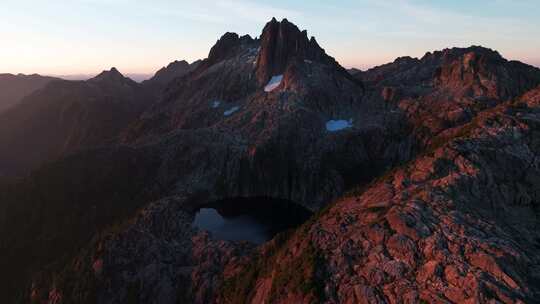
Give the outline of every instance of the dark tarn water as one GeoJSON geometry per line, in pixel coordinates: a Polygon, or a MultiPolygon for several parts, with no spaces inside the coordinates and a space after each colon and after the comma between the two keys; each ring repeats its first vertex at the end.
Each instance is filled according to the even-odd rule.
{"type": "Polygon", "coordinates": [[[278,233],[291,228],[297,227],[306,221],[313,214],[308,210],[292,201],[266,198],[234,198],[215,202],[203,207],[198,210],[193,223],[194,227],[211,232],[214,237],[222,240],[243,241],[249,241],[257,244],[261,244],[269,240],[278,233]]]}

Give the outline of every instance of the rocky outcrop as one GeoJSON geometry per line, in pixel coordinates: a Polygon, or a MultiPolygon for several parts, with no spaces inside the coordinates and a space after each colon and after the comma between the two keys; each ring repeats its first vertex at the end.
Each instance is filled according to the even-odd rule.
{"type": "Polygon", "coordinates": [[[318,44],[314,37],[308,38],[307,31],[300,31],[297,26],[284,19],[279,23],[274,17],[270,22],[266,24],[261,35],[260,50],[257,60],[257,78],[260,84],[266,84],[272,76],[284,74],[288,66],[295,61],[300,61],[307,60],[335,66],[339,66],[333,58],[327,55],[323,49],[318,44]]]}
{"type": "MultiPolygon", "coordinates": [[[[518,96],[526,91],[531,89],[540,83],[540,72],[535,68],[518,62],[505,60],[500,54],[492,50],[479,47],[473,47],[466,49],[451,50],[441,56],[443,64],[435,71],[434,80],[435,86],[448,90],[459,96],[467,96],[505,100],[518,96]],[[458,57],[453,53],[459,53],[458,57]]],[[[434,60],[431,58],[425,58],[425,60],[434,60]]],[[[434,58],[439,54],[433,54],[434,58]]]]}
{"type": "Polygon", "coordinates": [[[387,102],[398,105],[407,117],[407,121],[412,125],[416,136],[421,145],[429,146],[437,136],[449,129],[462,125],[470,121],[480,112],[517,97],[540,84],[540,70],[519,62],[508,61],[492,50],[476,46],[466,48],[454,48],[428,53],[420,59],[416,59],[408,57],[399,58],[392,63],[371,69],[359,75],[367,84],[372,94],[387,102]]]}
{"type": "Polygon", "coordinates": [[[227,32],[221,37],[211,49],[208,58],[204,63],[204,65],[209,66],[214,64],[220,61],[236,56],[238,52],[238,48],[243,45],[252,43],[255,41],[248,35],[246,35],[241,37],[235,33],[227,32]]]}
{"type": "Polygon", "coordinates": [[[505,100],[518,96],[535,87],[540,81],[540,73],[537,68],[515,61],[508,61],[495,51],[479,46],[472,46],[468,48],[454,48],[427,53],[420,59],[405,57],[398,58],[392,63],[373,68],[356,76],[369,83],[382,87],[395,87],[407,92],[409,96],[422,95],[433,90],[439,90],[452,97],[463,98],[469,97],[474,98],[505,100]]]}

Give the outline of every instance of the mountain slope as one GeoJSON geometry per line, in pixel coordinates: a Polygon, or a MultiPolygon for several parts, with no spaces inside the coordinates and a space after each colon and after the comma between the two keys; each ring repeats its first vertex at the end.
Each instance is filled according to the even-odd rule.
{"type": "Polygon", "coordinates": [[[540,265],[538,229],[540,215],[536,197],[540,172],[537,159],[540,105],[540,88],[528,93],[516,102],[506,103],[482,113],[472,122],[464,126],[447,142],[408,164],[387,174],[365,190],[355,194],[346,195],[290,237],[277,251],[270,246],[261,249],[262,264],[256,264],[257,259],[250,260],[236,275],[230,277],[233,289],[224,291],[222,302],[236,302],[243,289],[242,276],[253,267],[260,269],[250,286],[248,300],[256,302],[269,301],[275,303],[310,303],[314,301],[384,303],[408,302],[449,303],[487,303],[491,301],[502,303],[534,303],[540,294],[538,270],[540,265]],[[312,284],[305,289],[303,281],[312,284]]]}
{"type": "MultiPolygon", "coordinates": [[[[389,172],[367,187],[347,194],[335,201],[296,231],[280,235],[270,242],[255,250],[243,243],[215,241],[206,232],[199,232],[190,227],[193,216],[188,207],[187,198],[182,196],[161,200],[148,205],[132,220],[118,231],[108,232],[91,243],[76,259],[84,269],[84,275],[68,264],[60,277],[78,276],[78,280],[72,285],[57,285],[57,293],[70,297],[79,296],[91,286],[102,286],[96,291],[101,303],[122,302],[131,299],[159,299],[160,304],[183,300],[196,303],[291,303],[337,302],[395,303],[400,301],[438,303],[535,303],[539,292],[537,271],[540,267],[537,192],[540,169],[537,163],[540,104],[540,88],[529,92],[519,99],[481,112],[472,122],[461,127],[444,143],[407,164],[389,172]],[[117,269],[134,273],[130,277],[121,276],[117,269]],[[115,282],[105,287],[105,282],[115,282]]],[[[38,283],[35,287],[51,290],[38,283]]]]}
{"type": "MultiPolygon", "coordinates": [[[[166,135],[181,130],[185,132],[204,129],[206,133],[225,134],[236,141],[242,153],[221,155],[216,159],[204,159],[201,167],[211,166],[226,157],[229,164],[226,168],[218,167],[219,173],[203,181],[207,192],[230,196],[269,196],[293,200],[315,209],[357,181],[368,180],[387,166],[409,159],[413,148],[412,138],[404,134],[408,127],[401,114],[388,110],[397,106],[365,98],[363,83],[354,78],[319,47],[315,40],[286,20],[279,22],[273,20],[265,26],[260,40],[228,33],[221,37],[197,69],[168,88],[163,98],[142,115],[125,134],[125,144],[153,142],[166,135]],[[334,123],[344,128],[334,129],[334,123]]],[[[204,147],[209,139],[201,137],[199,145],[204,147]]]]}
{"type": "Polygon", "coordinates": [[[20,102],[23,98],[40,89],[53,80],[59,80],[58,78],[42,76],[36,74],[32,75],[26,75],[20,74],[16,75],[8,74],[0,74],[0,113],[20,102]]]}
{"type": "Polygon", "coordinates": [[[184,60],[180,61],[175,61],[162,68],[155,73],[153,77],[147,80],[143,81],[142,85],[147,86],[156,87],[155,90],[161,90],[169,84],[175,79],[184,76],[198,67],[200,61],[196,61],[190,64],[184,60]]]}
{"type": "MultiPolygon", "coordinates": [[[[362,100],[364,88],[310,39],[287,21],[282,21],[284,30],[278,32],[270,31],[264,35],[278,35],[271,41],[289,40],[289,36],[310,47],[310,52],[291,50],[276,67],[266,64],[257,66],[257,58],[263,53],[272,57],[273,53],[260,46],[260,41],[230,33],[223,36],[210,51],[209,58],[200,63],[194,71],[172,82],[160,100],[141,115],[139,120],[130,125],[130,131],[123,133],[126,144],[155,160],[152,170],[145,170],[149,185],[156,183],[162,187],[161,196],[180,194],[188,198],[192,209],[209,200],[239,196],[266,196],[295,200],[312,209],[316,209],[358,181],[365,182],[389,165],[399,162],[410,154],[411,137],[400,137],[403,133],[402,120],[386,119],[397,115],[388,112],[386,105],[362,100]],[[259,83],[256,76],[258,70],[282,71],[283,76],[279,84],[271,90],[265,90],[267,83],[259,83]],[[326,127],[333,120],[350,124],[343,129],[326,127]],[[363,122],[356,126],[353,121],[363,122]]],[[[24,213],[20,213],[4,227],[24,231],[27,226],[48,226],[58,218],[76,218],[94,210],[92,200],[76,202],[80,215],[71,214],[70,200],[57,200],[54,192],[40,192],[39,201],[32,191],[27,203],[45,207],[49,204],[60,204],[55,213],[45,213],[40,217],[21,222],[24,213]]],[[[58,230],[47,230],[53,239],[72,238],[78,241],[89,233],[101,231],[106,225],[89,225],[88,229],[65,236],[58,230]]],[[[25,234],[25,238],[11,239],[5,246],[34,251],[33,243],[39,246],[48,244],[25,234]]],[[[36,182],[32,177],[21,182],[5,201],[8,206],[15,206],[22,191],[36,182]]],[[[77,174],[69,169],[77,163],[58,171],[45,168],[41,172],[43,179],[56,180],[56,176],[77,174]]],[[[98,80],[114,83],[122,79],[116,74],[99,76],[98,80]]],[[[35,274],[46,267],[37,263],[28,268],[28,275],[35,274]]],[[[130,190],[121,188],[118,193],[103,192],[123,199],[130,190]]],[[[77,158],[78,153],[71,158],[59,161],[59,167],[64,168],[63,162],[77,158]]],[[[103,176],[92,184],[107,183],[107,179],[103,176]]],[[[76,84],[85,87],[95,82],[90,81],[76,84]]],[[[119,204],[130,211],[128,202],[119,204]]],[[[56,255],[53,251],[47,258],[54,260],[56,255]]],[[[80,246],[77,241],[70,250],[80,246]]],[[[16,265],[25,264],[23,258],[16,265]]]]}
{"type": "Polygon", "coordinates": [[[129,79],[122,76],[115,68],[87,81],[56,81],[51,83],[32,95],[27,97],[18,105],[0,115],[0,154],[0,175],[10,176],[23,174],[29,170],[38,166],[45,161],[52,160],[75,150],[113,143],[116,137],[125,126],[137,117],[147,105],[151,103],[151,95],[140,85],[129,79]]]}
{"type": "Polygon", "coordinates": [[[3,272],[0,278],[0,293],[5,303],[28,302],[27,292],[29,279],[39,277],[40,272],[49,269],[56,269],[59,264],[65,263],[99,231],[105,227],[130,216],[147,201],[158,196],[164,189],[152,179],[159,167],[159,163],[146,153],[123,147],[93,150],[82,152],[53,163],[45,165],[20,181],[0,185],[0,240],[0,251],[3,257],[1,264],[3,272]]]}
{"type": "Polygon", "coordinates": [[[406,89],[408,87],[419,89],[422,87],[442,90],[457,97],[481,97],[485,99],[499,99],[503,100],[518,96],[528,90],[533,89],[540,80],[539,69],[520,62],[506,60],[498,52],[479,46],[473,46],[466,48],[454,48],[427,53],[420,59],[408,57],[400,57],[392,63],[373,68],[364,72],[358,73],[356,77],[379,86],[386,86],[406,89]]]}
{"type": "Polygon", "coordinates": [[[413,126],[416,136],[422,145],[428,146],[447,130],[464,124],[472,120],[479,112],[509,100],[517,97],[540,84],[540,69],[515,61],[509,61],[501,57],[496,51],[478,46],[474,46],[467,48],[454,48],[428,53],[420,59],[406,57],[398,58],[392,63],[371,69],[358,75],[364,81],[369,84],[375,95],[379,95],[387,102],[397,104],[407,117],[407,121],[413,126]]]}

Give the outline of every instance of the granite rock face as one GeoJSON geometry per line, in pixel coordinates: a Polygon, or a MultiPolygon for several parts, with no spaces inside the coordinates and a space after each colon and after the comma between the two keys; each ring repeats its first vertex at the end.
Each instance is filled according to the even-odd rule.
{"type": "Polygon", "coordinates": [[[286,18],[279,23],[274,17],[264,28],[260,40],[260,46],[261,50],[257,59],[257,78],[260,84],[266,84],[272,76],[284,74],[288,66],[295,61],[312,61],[332,65],[339,69],[342,69],[332,57],[328,56],[322,48],[318,44],[314,37],[308,38],[307,31],[300,31],[297,26],[291,23],[286,18]]]}

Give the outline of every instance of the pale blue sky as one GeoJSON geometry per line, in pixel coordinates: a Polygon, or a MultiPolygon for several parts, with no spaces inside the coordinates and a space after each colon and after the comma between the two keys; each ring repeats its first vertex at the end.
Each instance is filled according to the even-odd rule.
{"type": "Polygon", "coordinates": [[[125,73],[150,73],[176,59],[194,60],[206,57],[210,48],[225,31],[258,36],[266,22],[272,17],[287,18],[316,37],[322,47],[346,67],[366,68],[391,61],[399,56],[408,55],[418,57],[429,51],[455,46],[483,45],[497,50],[505,57],[540,66],[540,5],[538,0],[444,1],[410,0],[389,0],[297,1],[199,0],[195,1],[151,0],[0,0],[0,19],[3,25],[0,31],[0,72],[58,74],[96,73],[113,65],[125,73]]]}

